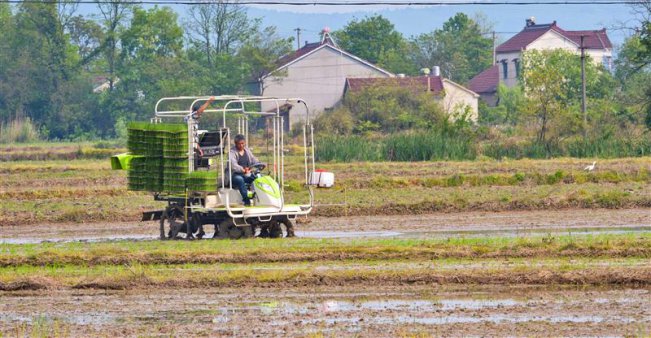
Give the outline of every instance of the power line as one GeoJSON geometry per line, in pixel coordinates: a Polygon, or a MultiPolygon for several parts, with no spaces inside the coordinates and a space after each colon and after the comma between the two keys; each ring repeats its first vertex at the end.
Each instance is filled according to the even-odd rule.
{"type": "MultiPolygon", "coordinates": [[[[411,6],[465,6],[469,5],[480,6],[510,5],[519,6],[542,5],[637,5],[643,2],[639,0],[598,0],[594,1],[582,0],[568,0],[562,1],[558,0],[544,1],[494,1],[490,2],[482,1],[469,1],[465,0],[455,1],[408,1],[365,1],[361,2],[345,1],[323,1],[325,2],[300,0],[298,1],[275,1],[253,0],[241,0],[231,4],[246,5],[271,5],[300,6],[411,6]]],[[[102,3],[112,4],[173,5],[208,5],[213,4],[216,2],[204,1],[174,0],[126,0],[124,1],[113,0],[109,1],[102,1],[102,3]]],[[[18,4],[23,3],[38,3],[51,4],[58,3],[60,0],[0,0],[0,3],[18,4]]],[[[99,0],[80,0],[76,3],[83,4],[97,4],[99,0]]]]}

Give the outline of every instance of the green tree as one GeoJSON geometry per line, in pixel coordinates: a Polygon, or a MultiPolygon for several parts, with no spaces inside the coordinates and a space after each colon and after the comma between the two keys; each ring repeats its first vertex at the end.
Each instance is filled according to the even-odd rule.
{"type": "MultiPolygon", "coordinates": [[[[270,26],[254,34],[240,49],[238,53],[238,58],[246,61],[249,71],[249,76],[243,80],[257,81],[263,76],[274,70],[278,67],[277,61],[283,56],[292,51],[292,46],[293,38],[289,38],[283,39],[278,36],[276,27],[270,26]]],[[[264,88],[260,91],[264,93],[264,88]]],[[[281,74],[273,74],[277,76],[281,74]]]]}
{"type": "Polygon", "coordinates": [[[167,7],[160,8],[156,6],[148,10],[137,7],[133,8],[130,24],[119,36],[122,48],[118,60],[118,67],[117,71],[120,81],[113,92],[105,93],[105,102],[112,110],[105,113],[113,118],[105,123],[113,127],[120,118],[134,119],[141,119],[150,116],[151,108],[161,96],[179,96],[179,91],[186,92],[183,83],[192,84],[192,74],[182,67],[188,64],[183,51],[183,31],[178,22],[177,14],[167,7]]]}
{"type": "Polygon", "coordinates": [[[76,127],[85,128],[89,126],[88,110],[79,111],[77,108],[92,103],[87,101],[89,95],[80,95],[79,91],[90,90],[90,84],[77,70],[76,66],[79,62],[77,51],[70,43],[61,24],[57,4],[49,2],[25,2],[18,5],[15,16],[3,6],[1,11],[3,32],[0,42],[7,47],[2,49],[2,67],[0,67],[0,106],[4,106],[3,119],[20,119],[29,118],[39,126],[46,136],[57,138],[65,137],[76,127]]]}
{"type": "Polygon", "coordinates": [[[502,83],[500,83],[497,89],[498,105],[495,107],[482,106],[479,118],[483,124],[503,124],[505,123],[513,125],[517,124],[522,118],[522,112],[526,104],[526,100],[521,86],[508,87],[502,83]]]}
{"type": "Polygon", "coordinates": [[[345,108],[349,110],[357,123],[353,130],[359,133],[374,131],[394,132],[400,130],[429,128],[447,122],[447,117],[443,110],[441,105],[431,93],[415,92],[413,89],[387,84],[362,89],[358,92],[348,93],[345,98],[344,103],[345,108]]]}
{"type": "Polygon", "coordinates": [[[85,70],[90,71],[89,63],[98,57],[101,44],[105,37],[100,25],[93,20],[87,19],[80,15],[79,16],[75,16],[67,20],[67,33],[71,44],[77,47],[80,60],[80,65],[84,66],[85,70]]]}
{"type": "MultiPolygon", "coordinates": [[[[582,116],[580,112],[581,92],[581,80],[580,59],[578,55],[565,50],[558,49],[541,51],[535,50],[528,51],[523,54],[523,61],[522,84],[527,100],[526,112],[535,120],[538,126],[537,141],[545,147],[548,155],[552,155],[552,149],[560,140],[573,134],[579,129],[582,116]]],[[[588,99],[588,110],[595,111],[606,100],[611,100],[616,84],[613,77],[601,66],[597,66],[588,56],[586,63],[586,91],[588,99]]],[[[593,115],[587,115],[591,118],[588,123],[595,123],[593,115]]]]}
{"type": "Polygon", "coordinates": [[[178,15],[168,7],[160,8],[156,6],[148,10],[137,7],[134,7],[130,26],[120,35],[122,43],[122,60],[151,61],[157,57],[175,57],[181,53],[183,45],[183,30],[178,24],[178,15]]]}
{"type": "MultiPolygon", "coordinates": [[[[619,96],[619,100],[624,106],[623,113],[629,116],[631,120],[639,122],[643,120],[648,128],[651,128],[651,24],[648,20],[644,20],[640,23],[642,28],[635,34],[626,39],[619,51],[617,59],[615,61],[615,74],[621,85],[621,92],[619,96]]],[[[647,2],[647,7],[641,6],[648,12],[647,16],[651,16],[651,2],[647,2]]]]}
{"type": "Polygon", "coordinates": [[[416,68],[410,61],[408,57],[409,51],[409,45],[402,35],[397,31],[392,23],[381,15],[377,15],[359,20],[355,19],[351,21],[342,29],[332,33],[341,48],[352,54],[370,62],[386,68],[391,71],[395,72],[414,73],[416,68]]]}
{"type": "Polygon", "coordinates": [[[444,23],[442,28],[429,33],[422,34],[413,39],[414,51],[413,57],[415,64],[422,68],[429,68],[433,66],[440,66],[444,75],[448,78],[461,83],[465,83],[477,74],[489,67],[492,63],[492,40],[483,34],[484,29],[475,21],[463,13],[458,13],[444,23]]]}

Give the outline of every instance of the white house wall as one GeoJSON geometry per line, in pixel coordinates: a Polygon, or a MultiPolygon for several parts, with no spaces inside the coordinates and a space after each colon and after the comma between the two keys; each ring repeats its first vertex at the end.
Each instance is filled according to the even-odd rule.
{"type": "Polygon", "coordinates": [[[443,107],[446,113],[452,116],[460,110],[464,110],[466,106],[470,109],[471,113],[469,117],[470,121],[478,122],[478,95],[467,90],[448,80],[443,80],[443,86],[445,94],[443,101],[443,107]]]}
{"type": "Polygon", "coordinates": [[[496,55],[497,64],[499,65],[499,73],[500,83],[504,83],[506,86],[511,87],[517,85],[517,76],[515,60],[521,60],[522,58],[521,52],[510,52],[506,53],[500,53],[496,55]],[[502,60],[506,61],[507,69],[507,78],[504,77],[503,65],[502,60]]]}
{"type": "MultiPolygon", "coordinates": [[[[287,66],[285,77],[268,77],[264,81],[263,95],[277,97],[299,97],[305,99],[309,106],[313,116],[327,109],[335,107],[340,101],[343,96],[346,78],[355,77],[365,78],[370,77],[388,77],[389,75],[337,51],[327,46],[287,66]]],[[[290,125],[305,119],[306,115],[305,109],[301,106],[292,108],[290,115],[290,125]]],[[[270,104],[263,104],[263,110],[269,110],[276,107],[270,104]]]]}
{"type": "MultiPolygon", "coordinates": [[[[545,50],[564,49],[579,55],[581,49],[571,40],[552,30],[550,30],[541,36],[526,47],[526,50],[545,50]]],[[[508,87],[514,87],[517,83],[517,77],[516,64],[513,60],[522,60],[522,52],[508,52],[506,53],[497,53],[496,58],[499,67],[499,75],[500,83],[504,83],[508,87]],[[502,60],[506,60],[507,66],[507,76],[505,79],[503,72],[502,60]]],[[[597,65],[604,64],[610,71],[612,52],[610,49],[587,49],[586,54],[590,56],[593,62],[597,65]]]]}

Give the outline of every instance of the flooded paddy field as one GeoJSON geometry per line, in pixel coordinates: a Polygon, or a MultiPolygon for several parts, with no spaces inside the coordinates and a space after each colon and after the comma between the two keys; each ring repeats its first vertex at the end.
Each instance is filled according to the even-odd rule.
{"type": "Polygon", "coordinates": [[[535,211],[441,213],[426,215],[334,217],[314,217],[297,223],[299,239],[276,239],[173,241],[157,241],[158,226],[156,222],[41,224],[37,226],[4,226],[0,234],[0,336],[15,336],[243,336],[374,337],[401,336],[650,336],[651,326],[651,209],[569,209],[535,211]]]}
{"type": "MultiPolygon", "coordinates": [[[[528,211],[440,213],[435,214],[413,215],[330,217],[311,217],[307,219],[298,219],[296,227],[298,237],[309,238],[373,238],[377,237],[390,238],[441,238],[478,237],[511,236],[511,237],[572,234],[577,235],[593,235],[613,233],[651,233],[651,209],[641,208],[639,209],[580,209],[528,211]]],[[[4,226],[0,232],[0,243],[25,244],[31,243],[81,241],[89,242],[131,240],[156,240],[159,232],[158,222],[93,222],[95,223],[37,224],[33,226],[4,226]]],[[[212,232],[211,226],[207,224],[207,232],[212,232]]]]}
{"type": "Polygon", "coordinates": [[[0,331],[9,336],[38,331],[48,335],[73,336],[180,336],[193,335],[216,336],[356,336],[367,337],[390,336],[459,336],[463,335],[490,336],[647,336],[651,331],[651,288],[553,287],[488,285],[444,286],[437,285],[403,286],[330,286],[289,288],[278,285],[266,288],[171,288],[115,291],[97,290],[61,290],[0,293],[0,331]]]}

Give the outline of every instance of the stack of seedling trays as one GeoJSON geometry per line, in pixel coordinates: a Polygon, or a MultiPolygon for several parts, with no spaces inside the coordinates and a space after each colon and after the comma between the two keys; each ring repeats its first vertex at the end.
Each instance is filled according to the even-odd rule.
{"type": "Polygon", "coordinates": [[[127,144],[129,152],[133,155],[141,155],[133,159],[128,174],[128,186],[130,190],[161,192],[176,194],[185,192],[185,181],[188,170],[188,161],[187,154],[188,150],[187,125],[183,124],[173,124],[134,122],[128,125],[128,139],[127,144]]]}
{"type": "Polygon", "coordinates": [[[217,180],[218,176],[216,171],[194,171],[196,172],[189,173],[186,182],[188,191],[201,192],[213,192],[217,191],[217,180]]]}

